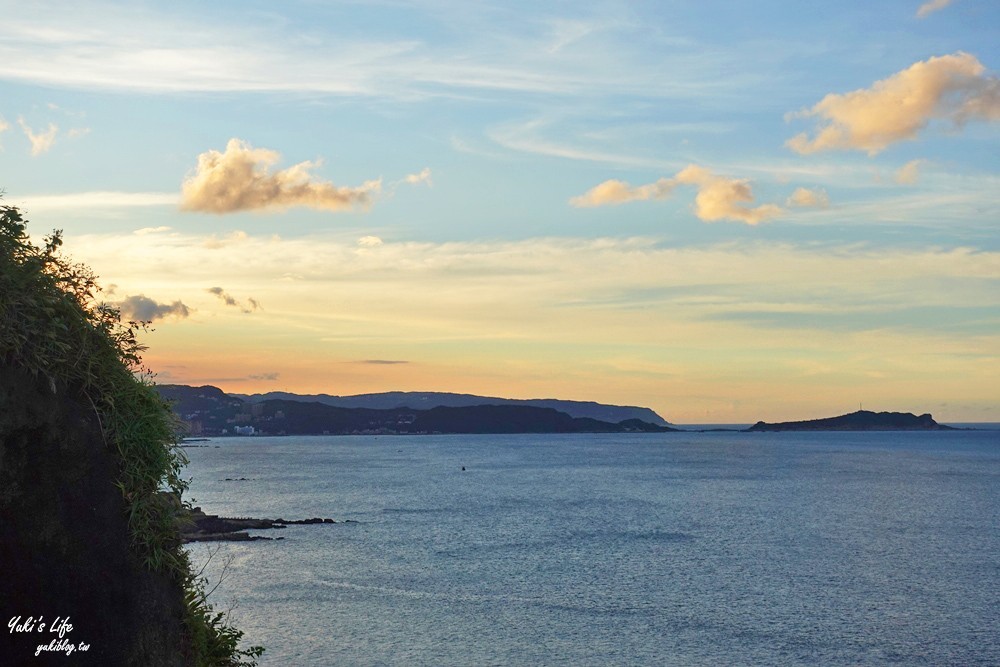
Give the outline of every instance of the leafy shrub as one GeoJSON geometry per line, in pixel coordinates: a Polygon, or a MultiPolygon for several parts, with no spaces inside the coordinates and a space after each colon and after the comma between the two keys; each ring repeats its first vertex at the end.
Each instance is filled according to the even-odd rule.
{"type": "Polygon", "coordinates": [[[152,387],[152,373],[142,363],[138,335],[149,323],[131,321],[123,324],[119,309],[97,300],[100,289],[90,268],[70,261],[60,254],[61,231],[53,231],[39,248],[29,240],[26,230],[27,222],[16,207],[0,205],[0,365],[23,368],[35,376],[47,379],[53,391],[68,391],[92,407],[107,445],[118,455],[119,467],[117,482],[127,509],[132,548],[149,570],[170,574],[184,588],[188,627],[197,665],[254,665],[263,648],[239,649],[242,632],[226,624],[221,613],[215,613],[207,600],[203,581],[193,574],[187,553],[182,549],[177,518],[187,509],[180,500],[187,485],[180,473],[187,460],[176,446],[177,424],[170,408],[152,387]]]}

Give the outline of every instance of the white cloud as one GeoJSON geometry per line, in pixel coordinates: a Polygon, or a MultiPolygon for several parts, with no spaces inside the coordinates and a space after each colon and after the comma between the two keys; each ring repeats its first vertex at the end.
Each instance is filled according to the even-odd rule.
{"type": "Polygon", "coordinates": [[[149,297],[139,294],[140,295],[129,296],[122,300],[113,304],[119,308],[123,317],[129,320],[150,322],[168,317],[187,318],[190,314],[190,308],[178,300],[170,304],[157,302],[149,297]]]}
{"type": "Polygon", "coordinates": [[[813,190],[802,187],[798,187],[786,201],[786,206],[803,207],[810,207],[825,208],[829,206],[829,198],[827,194],[824,190],[820,189],[813,190]]]}
{"type": "Polygon", "coordinates": [[[19,117],[18,122],[25,135],[29,140],[31,144],[31,155],[36,156],[49,151],[55,143],[58,131],[58,127],[54,123],[49,123],[47,130],[43,132],[36,132],[24,121],[23,117],[19,117]]]}
{"type": "Polygon", "coordinates": [[[163,233],[171,230],[172,228],[169,226],[160,226],[156,227],[147,227],[134,230],[133,234],[139,235],[156,234],[163,233]]]}
{"type": "Polygon", "coordinates": [[[245,303],[241,303],[238,299],[227,292],[221,287],[216,287],[207,288],[208,292],[216,296],[228,306],[240,308],[244,314],[249,314],[261,309],[260,302],[256,299],[251,297],[247,298],[245,303]]]}
{"type": "Polygon", "coordinates": [[[918,9],[916,15],[919,18],[924,18],[930,14],[940,10],[952,4],[953,0],[929,0],[921,5],[918,9]]]}
{"type": "Polygon", "coordinates": [[[409,174],[402,179],[405,183],[414,185],[422,183],[426,183],[428,185],[432,185],[432,177],[430,167],[426,167],[416,174],[409,174]]]}
{"type": "Polygon", "coordinates": [[[894,175],[895,182],[899,184],[911,185],[916,183],[919,179],[920,175],[920,168],[927,160],[916,159],[908,162],[899,169],[894,175]]]}
{"type": "Polygon", "coordinates": [[[229,141],[223,154],[213,149],[199,155],[197,169],[183,182],[181,206],[184,210],[206,212],[221,214],[246,210],[281,209],[296,206],[304,206],[323,210],[338,211],[369,206],[381,187],[381,180],[370,180],[357,187],[339,187],[327,182],[314,180],[309,170],[318,167],[317,163],[306,161],[276,172],[271,172],[271,168],[281,157],[275,150],[255,149],[246,142],[234,138],[229,141]]]}
{"type": "Polygon", "coordinates": [[[618,204],[635,201],[668,198],[679,184],[693,185],[697,187],[695,202],[695,214],[701,221],[710,222],[722,220],[738,221],[753,225],[782,214],[781,208],[773,204],[751,207],[754,197],[748,180],[724,177],[714,174],[711,170],[692,164],[679,171],[673,178],[662,178],[650,184],[636,186],[614,179],[603,182],[582,195],[571,199],[571,205],[579,207],[591,207],[618,204]]]}
{"type": "Polygon", "coordinates": [[[577,207],[592,207],[619,204],[635,201],[653,200],[669,198],[677,184],[673,179],[662,178],[653,183],[639,186],[632,186],[622,180],[612,179],[601,183],[582,195],[571,199],[570,203],[577,207]]]}
{"type": "Polygon", "coordinates": [[[829,94],[811,108],[789,117],[818,117],[822,120],[815,137],[811,139],[804,132],[785,142],[787,146],[798,153],[807,154],[828,150],[862,150],[874,155],[896,142],[913,139],[933,120],[946,120],[958,127],[971,120],[1000,121],[1000,80],[987,72],[984,66],[972,55],[961,52],[918,62],[886,79],[878,81],[870,88],[843,94],[829,94]]]}
{"type": "Polygon", "coordinates": [[[235,230],[224,236],[220,237],[214,234],[205,238],[202,242],[203,247],[215,250],[246,242],[250,237],[245,231],[239,230],[235,230]]]}
{"type": "Polygon", "coordinates": [[[358,239],[357,245],[362,248],[375,248],[384,245],[383,240],[377,236],[369,235],[368,236],[364,236],[358,239]]]}
{"type": "Polygon", "coordinates": [[[677,182],[698,185],[698,192],[695,200],[696,214],[699,219],[709,222],[721,220],[733,220],[755,225],[765,220],[776,217],[782,213],[781,208],[774,204],[766,204],[755,207],[747,205],[755,200],[748,180],[728,178],[715,175],[710,170],[694,165],[690,165],[676,175],[677,182]]]}
{"type": "MultiPolygon", "coordinates": [[[[9,129],[10,126],[1,115],[0,117],[0,134],[9,129]]],[[[0,150],[4,149],[1,142],[0,144],[0,150]]]]}

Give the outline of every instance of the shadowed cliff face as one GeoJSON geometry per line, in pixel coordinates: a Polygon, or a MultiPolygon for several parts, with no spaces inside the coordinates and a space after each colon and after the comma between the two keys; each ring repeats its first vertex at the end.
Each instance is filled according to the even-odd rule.
{"type": "Polygon", "coordinates": [[[0,664],[116,665],[186,665],[187,643],[183,621],[182,584],[146,570],[130,551],[126,509],[120,490],[115,486],[116,465],[103,440],[94,412],[63,390],[54,394],[47,378],[35,378],[19,370],[0,368],[0,621],[0,664]],[[74,645],[73,653],[50,651],[34,656],[39,645],[58,646],[74,645]],[[21,631],[11,630],[10,621],[19,617],[22,624],[33,618],[21,631]],[[61,639],[53,624],[68,617],[61,639]]]}

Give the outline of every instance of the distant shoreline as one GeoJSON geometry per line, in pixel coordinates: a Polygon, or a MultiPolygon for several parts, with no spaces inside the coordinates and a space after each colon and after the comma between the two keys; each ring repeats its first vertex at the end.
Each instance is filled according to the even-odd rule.
{"type": "Polygon", "coordinates": [[[938,424],[929,414],[860,411],[836,417],[789,422],[742,424],[671,424],[649,408],[552,399],[518,400],[436,392],[391,392],[343,397],[323,394],[299,395],[286,392],[252,395],[229,394],[211,385],[198,386],[156,385],[157,392],[167,400],[184,426],[185,446],[194,447],[195,438],[223,436],[484,434],[724,432],[793,431],[855,431],[946,430],[956,428],[993,428],[988,425],[954,426],[938,424]]]}
{"type": "Polygon", "coordinates": [[[750,431],[751,424],[675,424],[673,429],[661,431],[628,431],[614,432],[592,431],[570,432],[502,432],[490,433],[486,432],[412,433],[311,433],[281,434],[257,433],[249,435],[226,434],[195,438],[183,438],[178,446],[184,448],[209,448],[214,445],[202,443],[216,443],[220,440],[243,438],[283,438],[306,437],[310,438],[375,437],[475,436],[498,435],[523,436],[528,435],[566,436],[577,435],[628,435],[641,436],[663,434],[724,433],[753,435],[764,432],[771,434],[784,433],[910,433],[978,431],[1000,431],[1000,422],[958,422],[951,424],[943,424],[948,428],[938,429],[815,429],[750,431]]]}

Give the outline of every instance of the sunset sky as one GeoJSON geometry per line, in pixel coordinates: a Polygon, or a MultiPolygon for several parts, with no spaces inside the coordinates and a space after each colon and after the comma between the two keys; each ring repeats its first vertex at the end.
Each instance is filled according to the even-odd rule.
{"type": "Polygon", "coordinates": [[[352,394],[393,390],[448,391],[520,398],[550,397],[648,406],[675,423],[721,423],[823,417],[864,408],[932,413],[940,421],[1000,421],[1000,4],[993,0],[793,2],[471,2],[455,0],[311,2],[0,2],[0,183],[5,203],[22,207],[35,237],[63,228],[67,253],[91,266],[126,315],[154,320],[146,360],[163,383],[212,384],[228,391],[352,394]]]}

